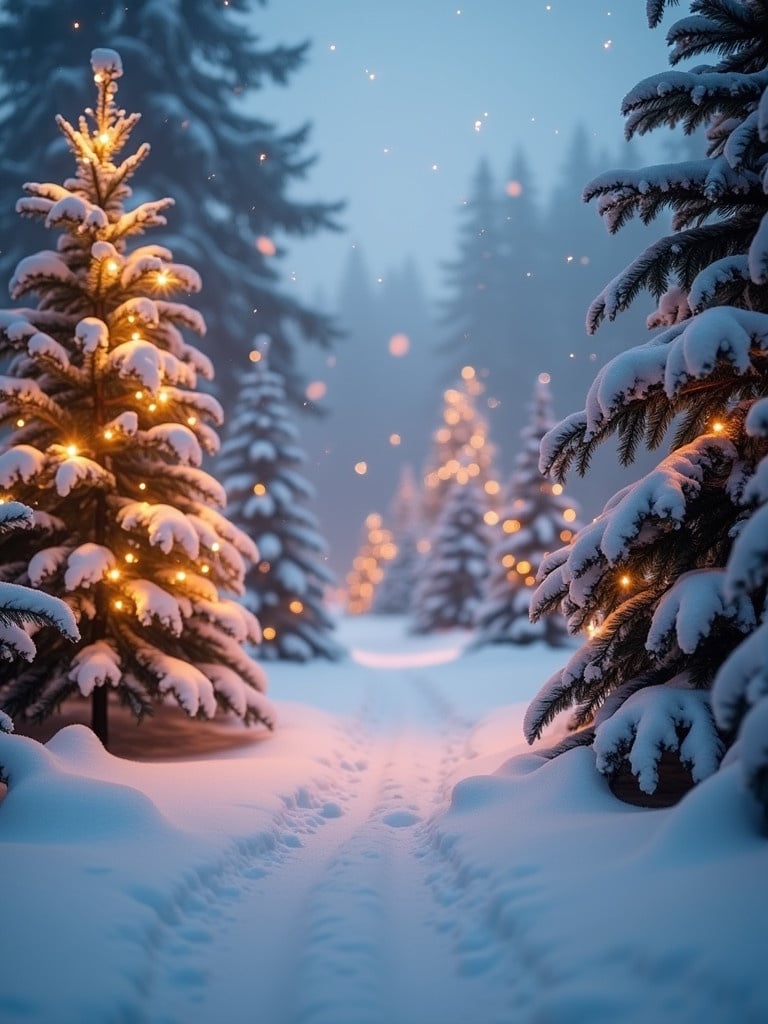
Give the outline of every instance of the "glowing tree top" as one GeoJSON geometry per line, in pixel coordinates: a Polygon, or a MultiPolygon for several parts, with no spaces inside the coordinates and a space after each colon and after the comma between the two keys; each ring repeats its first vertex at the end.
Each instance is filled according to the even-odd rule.
{"type": "Polygon", "coordinates": [[[17,210],[60,232],[56,250],[41,251],[20,261],[10,285],[12,299],[37,294],[37,306],[0,313],[0,353],[10,358],[9,375],[0,378],[0,423],[8,431],[0,460],[0,492],[35,509],[35,530],[0,541],[0,571],[6,580],[36,585],[67,602],[77,618],[82,639],[74,646],[56,638],[42,649],[34,663],[5,672],[0,687],[4,710],[43,718],[70,695],[92,696],[94,729],[106,742],[108,692],[113,689],[138,717],[170,697],[190,715],[210,718],[221,708],[249,721],[272,722],[262,667],[244,654],[242,642],[259,640],[258,621],[229,596],[241,593],[246,560],[258,556],[253,543],[223,516],[224,489],[200,467],[204,452],[215,452],[219,441],[211,425],[221,421],[219,403],[196,389],[198,376],[211,377],[211,363],[183,337],[183,328],[201,334],[206,330],[199,312],[171,296],[197,292],[201,282],[193,268],[173,262],[172,253],[159,245],[128,246],[132,238],[166,222],[163,213],[173,199],[142,202],[128,210],[129,181],[150,152],[146,143],[121,161],[117,160],[140,116],[119,110],[114,100],[123,68],[117,52],[99,48],[91,57],[97,102],[74,126],[60,116],[56,120],[76,161],[76,175],[63,184],[28,182],[17,210]]]}
{"type": "MultiPolygon", "coordinates": [[[[477,401],[484,389],[473,367],[465,366],[456,385],[444,392],[444,405],[441,424],[433,434],[433,446],[424,480],[425,486],[425,519],[433,524],[438,517],[446,496],[453,482],[465,485],[471,480],[476,481],[488,497],[488,505],[493,506],[501,488],[493,470],[494,448],[489,439],[487,422],[477,408],[477,401]]],[[[494,512],[486,521],[490,524],[497,521],[494,512]]]]}
{"type": "Polygon", "coordinates": [[[366,517],[362,543],[353,561],[352,568],[346,577],[347,587],[347,611],[351,614],[363,614],[371,610],[375,591],[384,577],[384,564],[396,556],[397,549],[390,531],[384,527],[382,516],[377,513],[371,513],[366,517]]]}

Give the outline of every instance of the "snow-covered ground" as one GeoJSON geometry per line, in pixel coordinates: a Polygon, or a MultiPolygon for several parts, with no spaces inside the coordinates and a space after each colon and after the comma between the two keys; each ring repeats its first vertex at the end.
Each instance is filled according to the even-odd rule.
{"type": "Polygon", "coordinates": [[[0,811],[0,861],[3,866],[3,924],[0,940],[0,1022],[88,1022],[324,1024],[647,1024],[756,1024],[768,1020],[768,893],[768,842],[759,815],[728,768],[695,789],[675,809],[645,810],[618,803],[595,772],[591,752],[579,749],[547,763],[521,741],[521,720],[528,700],[565,654],[536,646],[463,652],[466,633],[410,638],[399,619],[362,618],[343,622],[340,636],[352,653],[342,664],[268,665],[272,696],[280,711],[279,729],[267,738],[237,725],[188,722],[175,711],[139,726],[115,716],[114,754],[106,754],[88,730],[75,724],[60,731],[44,746],[26,737],[0,735],[0,760],[11,781],[0,811]]]}

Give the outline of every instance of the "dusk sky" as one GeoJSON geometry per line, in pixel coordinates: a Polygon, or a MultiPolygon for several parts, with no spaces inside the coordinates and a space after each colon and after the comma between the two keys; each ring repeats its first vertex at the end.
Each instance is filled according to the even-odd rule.
{"type": "MultiPolygon", "coordinates": [[[[453,254],[456,216],[480,157],[486,154],[497,176],[506,175],[515,149],[523,146],[544,197],[562,172],[567,147],[577,123],[584,123],[594,135],[596,146],[613,160],[623,139],[620,99],[639,79],[662,70],[667,63],[664,29],[648,30],[643,0],[465,0],[392,0],[385,4],[364,0],[275,0],[256,14],[256,30],[265,45],[312,40],[308,61],[286,87],[262,91],[259,112],[285,130],[309,120],[314,125],[309,149],[318,156],[300,193],[309,198],[346,199],[345,234],[301,243],[289,240],[285,274],[292,274],[303,291],[335,287],[350,244],[362,244],[374,279],[413,253],[433,290],[439,281],[437,263],[453,254]]],[[[643,149],[646,159],[657,159],[659,142],[643,149]]],[[[575,196],[584,183],[574,182],[575,196]]]]}

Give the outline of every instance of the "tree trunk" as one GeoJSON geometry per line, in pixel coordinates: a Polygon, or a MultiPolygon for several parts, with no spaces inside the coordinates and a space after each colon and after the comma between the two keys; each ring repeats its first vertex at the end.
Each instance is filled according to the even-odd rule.
{"type": "Polygon", "coordinates": [[[91,728],[106,749],[108,749],[108,691],[105,685],[95,687],[92,696],[92,707],[91,728]]]}

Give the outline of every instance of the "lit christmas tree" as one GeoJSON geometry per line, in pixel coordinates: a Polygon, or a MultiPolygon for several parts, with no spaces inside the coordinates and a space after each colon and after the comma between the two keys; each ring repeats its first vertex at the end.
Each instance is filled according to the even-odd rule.
{"type": "Polygon", "coordinates": [[[442,629],[473,626],[482,596],[488,571],[490,532],[484,520],[486,512],[485,496],[476,481],[471,480],[464,484],[456,481],[452,484],[440,517],[431,537],[429,551],[425,553],[412,603],[412,630],[416,633],[427,633],[442,629]]]}
{"type": "Polygon", "coordinates": [[[530,602],[536,577],[545,555],[571,540],[579,528],[577,506],[563,494],[563,486],[541,475],[538,465],[540,444],[543,437],[554,425],[548,374],[540,374],[536,386],[529,425],[521,432],[521,449],[516,459],[491,556],[491,571],[483,602],[478,612],[476,644],[497,643],[528,643],[539,639],[553,646],[562,644],[568,635],[565,619],[556,613],[532,623],[529,616],[530,602]]]}
{"type": "MultiPolygon", "coordinates": [[[[442,415],[443,424],[433,433],[433,445],[424,479],[425,487],[424,510],[427,523],[434,523],[439,516],[446,496],[453,482],[465,484],[472,480],[478,483],[487,495],[486,508],[495,506],[501,488],[493,470],[494,448],[488,437],[488,424],[477,408],[477,400],[484,390],[473,367],[465,366],[461,372],[461,378],[457,385],[443,392],[445,403],[442,415]]],[[[493,512],[486,521],[491,524],[498,520],[493,512]]]]}
{"type": "Polygon", "coordinates": [[[393,559],[385,564],[383,577],[375,593],[372,610],[379,614],[404,614],[408,612],[418,577],[422,557],[419,550],[422,528],[420,513],[420,498],[412,468],[407,464],[402,470],[398,487],[392,506],[390,518],[393,528],[392,532],[397,551],[393,559]]]}
{"type": "MultiPolygon", "coordinates": [[[[765,353],[768,330],[768,201],[765,184],[768,46],[764,3],[695,1],[690,16],[669,29],[672,63],[696,57],[695,67],[654,76],[635,87],[624,100],[628,136],[681,123],[687,133],[706,124],[710,148],[703,159],[605,173],[586,187],[585,198],[599,197],[599,209],[612,232],[636,215],[647,222],[669,206],[674,210],[673,232],[657,241],[611,282],[594,302],[587,318],[590,330],[623,311],[644,288],[659,300],[648,326],[665,328],[648,342],[615,357],[602,369],[589,391],[585,410],[570,416],[543,439],[541,464],[561,476],[573,461],[584,472],[596,445],[616,432],[624,460],[630,463],[640,441],[654,449],[674,424],[672,452],[651,472],[613,497],[598,517],[578,533],[570,546],[549,556],[532,608],[537,615],[559,606],[569,615],[572,630],[587,629],[590,636],[566,666],[547,683],[529,709],[525,731],[532,740],[560,712],[572,708],[573,743],[595,743],[598,768],[609,776],[628,765],[644,792],[656,790],[662,751],[676,750],[697,782],[716,770],[727,744],[754,795],[768,808],[768,625],[765,600],[768,575],[768,369],[765,353]]],[[[649,21],[659,22],[666,0],[650,0],[649,21]]]]}
{"type": "Polygon", "coordinates": [[[346,576],[347,588],[346,608],[351,615],[364,614],[372,609],[375,591],[384,577],[384,564],[395,557],[397,549],[390,531],[384,527],[382,517],[377,513],[371,513],[366,517],[362,544],[353,562],[352,569],[346,576]]]}
{"type": "Polygon", "coordinates": [[[91,696],[93,729],[106,743],[109,689],[139,717],[170,697],[191,716],[212,718],[219,707],[249,721],[272,722],[262,667],[244,654],[242,643],[259,639],[258,621],[225,593],[241,594],[245,559],[257,557],[253,543],[224,518],[225,495],[219,484],[199,468],[203,452],[217,449],[217,436],[209,424],[221,418],[217,401],[195,390],[198,375],[211,376],[210,362],[183,338],[180,327],[202,333],[205,325],[196,310],[169,297],[198,291],[199,276],[159,245],[128,246],[129,239],[161,224],[172,199],[144,202],[127,211],[130,179],[149,153],[147,145],[115,164],[140,116],[116,109],[115,96],[122,68],[117,52],[101,49],[91,56],[98,101],[75,127],[59,116],[58,124],[76,161],[76,176],[63,185],[28,183],[17,210],[61,232],[56,251],[41,251],[20,261],[10,285],[14,300],[36,292],[38,307],[6,311],[0,317],[0,346],[11,359],[10,375],[0,379],[1,421],[10,432],[0,458],[0,487],[4,497],[17,499],[35,508],[35,533],[0,537],[0,564],[5,580],[31,583],[66,601],[78,620],[82,641],[73,647],[61,637],[42,647],[35,661],[1,680],[0,697],[5,711],[42,719],[71,695],[91,696]]]}
{"type": "Polygon", "coordinates": [[[262,627],[261,657],[303,661],[319,656],[336,659],[342,652],[330,635],[334,625],[323,604],[325,587],[334,581],[326,562],[326,545],[318,531],[316,519],[307,506],[314,493],[300,472],[306,458],[298,443],[298,431],[287,405],[282,376],[268,369],[266,354],[257,353],[260,357],[244,375],[218,465],[229,498],[228,515],[257,545],[261,561],[246,574],[246,604],[258,617],[262,627]]]}

